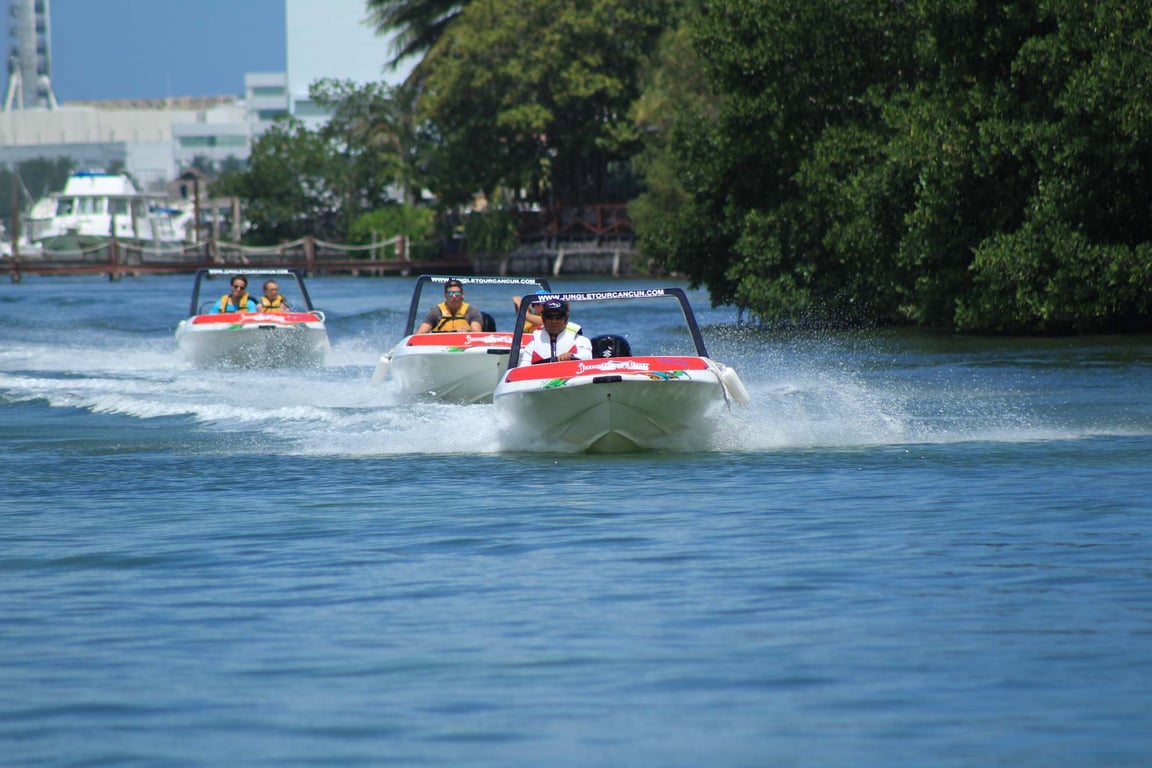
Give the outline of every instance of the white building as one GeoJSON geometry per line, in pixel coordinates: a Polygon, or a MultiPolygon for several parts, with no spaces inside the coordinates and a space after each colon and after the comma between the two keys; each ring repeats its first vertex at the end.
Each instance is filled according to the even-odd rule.
{"type": "Polygon", "coordinates": [[[286,74],[282,72],[272,73],[248,73],[244,75],[246,118],[250,137],[254,138],[264,133],[275,120],[290,111],[290,101],[288,95],[286,74]]]}
{"type": "Polygon", "coordinates": [[[308,98],[308,88],[316,79],[329,78],[364,83],[383,80],[395,85],[404,79],[411,67],[395,72],[385,67],[393,54],[388,40],[378,37],[365,22],[365,0],[286,0],[286,68],[284,72],[237,73],[238,84],[243,83],[243,94],[206,98],[157,99],[66,104],[57,109],[35,109],[0,112],[0,166],[9,166],[40,157],[70,157],[82,168],[104,168],[120,163],[148,190],[160,189],[199,156],[219,164],[229,158],[247,159],[253,139],[264,132],[276,117],[290,111],[314,127],[325,119],[325,113],[308,98]]]}
{"type": "Polygon", "coordinates": [[[147,191],[159,189],[178,172],[178,168],[198,154],[213,155],[210,146],[228,143],[215,135],[230,132],[223,126],[230,120],[238,120],[243,134],[237,146],[215,154],[220,158],[230,153],[246,158],[249,147],[243,106],[237,107],[238,97],[201,99],[197,98],[77,104],[66,104],[54,110],[22,110],[0,113],[0,165],[10,166],[38,158],[70,157],[81,168],[105,168],[122,164],[147,191]],[[198,134],[187,148],[178,140],[182,133],[194,134],[198,134]]]}

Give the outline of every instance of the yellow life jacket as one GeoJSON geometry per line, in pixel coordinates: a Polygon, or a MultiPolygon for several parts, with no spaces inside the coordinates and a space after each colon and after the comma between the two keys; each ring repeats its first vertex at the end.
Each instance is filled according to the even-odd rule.
{"type": "Polygon", "coordinates": [[[283,295],[277,295],[274,301],[265,296],[261,296],[260,301],[260,307],[262,311],[281,312],[287,310],[288,307],[284,300],[283,295]]]}
{"type": "MultiPolygon", "coordinates": [[[[236,309],[230,311],[247,311],[248,303],[251,300],[247,292],[240,297],[238,305],[234,305],[236,309]]],[[[232,303],[230,294],[225,294],[221,299],[218,305],[218,312],[223,313],[228,312],[228,306],[232,303]]]]}
{"type": "Polygon", "coordinates": [[[470,305],[465,302],[462,303],[458,314],[452,315],[445,301],[438,304],[438,307],[442,317],[439,322],[431,331],[435,333],[443,332],[466,331],[471,330],[471,326],[466,319],[466,315],[470,305]]]}

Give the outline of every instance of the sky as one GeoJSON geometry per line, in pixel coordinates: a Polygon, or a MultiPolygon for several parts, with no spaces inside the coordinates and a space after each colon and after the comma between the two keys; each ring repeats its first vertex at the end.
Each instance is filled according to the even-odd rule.
{"type": "MultiPolygon", "coordinates": [[[[51,0],[52,80],[58,103],[67,101],[229,95],[243,95],[245,72],[284,72],[286,64],[285,0],[51,0]]],[[[8,0],[0,0],[0,43],[8,49],[8,0]]],[[[7,67],[0,67],[0,93],[6,90],[7,67]]]]}

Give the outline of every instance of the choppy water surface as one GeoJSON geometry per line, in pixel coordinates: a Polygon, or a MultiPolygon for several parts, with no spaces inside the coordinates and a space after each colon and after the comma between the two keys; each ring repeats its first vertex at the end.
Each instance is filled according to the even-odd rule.
{"type": "MultiPolygon", "coordinates": [[[[176,356],[172,332],[187,307],[187,276],[126,279],[34,278],[0,288],[0,763],[6,766],[1146,766],[1152,763],[1152,338],[977,340],[919,334],[775,335],[738,328],[732,310],[708,310],[706,295],[692,293],[712,355],[739,369],[755,402],[726,421],[708,451],[596,457],[507,450],[489,406],[407,405],[369,381],[378,356],[399,339],[412,280],[321,277],[308,282],[316,304],[328,310],[334,351],[326,368],[302,373],[195,370],[176,356]]],[[[632,344],[657,344],[666,329],[638,317],[632,344]]],[[[596,289],[606,282],[556,278],[554,289],[596,289]]],[[[579,320],[599,333],[616,320],[591,314],[579,320]]],[[[507,328],[512,303],[494,313],[507,328]]]]}

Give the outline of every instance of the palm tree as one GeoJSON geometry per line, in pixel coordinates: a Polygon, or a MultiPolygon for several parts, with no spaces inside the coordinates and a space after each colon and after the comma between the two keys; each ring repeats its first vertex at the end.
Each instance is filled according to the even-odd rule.
{"type": "Polygon", "coordinates": [[[446,28],[463,10],[471,0],[367,0],[367,19],[379,35],[395,33],[392,65],[409,56],[418,56],[422,58],[432,50],[443,35],[446,28]]]}

